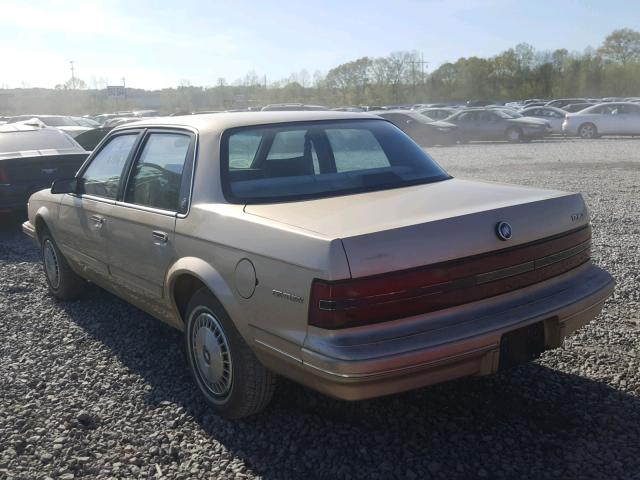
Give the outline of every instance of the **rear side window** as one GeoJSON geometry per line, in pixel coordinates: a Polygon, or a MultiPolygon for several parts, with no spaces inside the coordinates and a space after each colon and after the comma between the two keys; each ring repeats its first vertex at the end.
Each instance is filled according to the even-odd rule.
{"type": "Polygon", "coordinates": [[[422,183],[443,180],[450,178],[425,152],[400,130],[387,121],[371,119],[367,120],[351,120],[304,122],[268,126],[244,127],[232,129],[223,134],[221,148],[221,174],[225,195],[230,201],[240,203],[262,203],[331,196],[365,191],[395,188],[422,183]],[[251,137],[259,147],[251,148],[247,154],[247,139],[251,137]]]}
{"type": "Polygon", "coordinates": [[[180,196],[184,169],[191,142],[191,136],[177,133],[150,133],[145,142],[138,160],[133,169],[128,183],[125,198],[125,202],[176,212],[186,208],[188,200],[185,196],[183,207],[180,196]]]}
{"type": "Polygon", "coordinates": [[[84,193],[110,199],[116,198],[123,170],[138,136],[137,132],[134,134],[125,134],[116,136],[110,140],[97,154],[92,160],[88,167],[83,173],[84,193]]]}
{"type": "Polygon", "coordinates": [[[39,130],[13,131],[0,132],[0,153],[14,152],[36,150],[72,150],[81,151],[78,145],[66,134],[57,130],[49,129],[43,129],[39,130]]]}
{"type": "Polygon", "coordinates": [[[231,168],[250,168],[258,150],[262,136],[259,132],[250,132],[235,134],[229,141],[229,148],[230,154],[229,161],[231,168]]]}

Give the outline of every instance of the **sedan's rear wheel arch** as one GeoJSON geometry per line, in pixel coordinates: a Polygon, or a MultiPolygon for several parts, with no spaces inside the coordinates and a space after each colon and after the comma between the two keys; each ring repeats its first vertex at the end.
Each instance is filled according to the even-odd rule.
{"type": "Polygon", "coordinates": [[[45,233],[49,232],[49,229],[47,224],[43,217],[41,215],[37,215],[36,218],[35,223],[36,237],[40,245],[42,242],[42,237],[45,233]]]}
{"type": "Polygon", "coordinates": [[[523,131],[520,127],[512,126],[505,131],[505,137],[508,141],[513,143],[522,141],[524,137],[523,131]]]}
{"type": "Polygon", "coordinates": [[[173,306],[177,328],[183,329],[186,324],[186,316],[187,306],[193,295],[202,288],[206,288],[231,315],[235,314],[237,300],[234,295],[232,288],[221,274],[208,262],[201,257],[180,257],[168,270],[165,277],[164,294],[173,306]]]}
{"type": "Polygon", "coordinates": [[[189,303],[194,294],[202,288],[207,288],[215,297],[215,295],[200,278],[191,274],[182,274],[174,280],[172,290],[172,296],[182,324],[185,325],[187,309],[189,303]]]}

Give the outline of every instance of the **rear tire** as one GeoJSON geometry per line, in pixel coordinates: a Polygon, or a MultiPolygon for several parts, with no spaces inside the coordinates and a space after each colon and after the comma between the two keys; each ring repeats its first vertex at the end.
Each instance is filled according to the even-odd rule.
{"type": "Polygon", "coordinates": [[[510,127],[506,130],[505,135],[505,137],[508,142],[513,143],[518,143],[523,141],[523,133],[521,129],[517,127],[510,127]]]}
{"type": "Polygon", "coordinates": [[[64,256],[57,246],[52,236],[48,230],[45,230],[40,240],[44,271],[50,293],[59,300],[68,300],[75,299],[83,293],[86,287],[87,282],[73,271],[66,260],[64,256]]]}
{"type": "Polygon", "coordinates": [[[587,139],[593,139],[598,137],[597,127],[592,123],[586,123],[581,125],[578,129],[578,134],[580,138],[587,139]]]}
{"type": "Polygon", "coordinates": [[[277,376],[260,363],[235,327],[232,321],[218,300],[206,288],[202,288],[193,295],[187,307],[184,337],[188,364],[193,377],[199,389],[207,401],[219,415],[228,419],[237,419],[256,414],[267,406],[271,399],[275,390],[277,376]]]}

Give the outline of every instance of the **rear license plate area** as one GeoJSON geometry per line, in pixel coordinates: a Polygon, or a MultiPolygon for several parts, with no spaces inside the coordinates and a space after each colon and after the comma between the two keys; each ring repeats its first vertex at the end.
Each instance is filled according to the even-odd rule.
{"type": "Polygon", "coordinates": [[[515,330],[504,334],[501,339],[500,346],[499,370],[505,370],[538,358],[545,349],[545,329],[544,320],[515,330]]]}

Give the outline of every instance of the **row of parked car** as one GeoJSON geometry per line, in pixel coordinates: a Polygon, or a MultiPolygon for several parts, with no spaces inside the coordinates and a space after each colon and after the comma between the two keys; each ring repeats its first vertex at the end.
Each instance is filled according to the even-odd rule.
{"type": "MultiPolygon", "coordinates": [[[[588,103],[587,107],[577,112],[565,110],[579,100],[595,100],[574,98],[543,101],[536,99],[502,105],[471,106],[439,104],[385,107],[344,107],[333,109],[344,111],[367,111],[390,121],[423,146],[444,145],[477,141],[495,141],[524,142],[555,134],[578,136],[587,139],[608,135],[640,135],[640,99],[603,99],[598,103],[588,103]]],[[[30,194],[49,185],[53,179],[72,175],[88,155],[114,127],[160,115],[152,109],[96,115],[91,118],[55,115],[20,115],[12,117],[0,117],[0,211],[23,208],[30,194]]],[[[261,111],[330,110],[325,107],[299,104],[275,104],[262,107],[261,111]]],[[[199,115],[218,111],[200,111],[196,112],[177,112],[181,115],[199,115]]]]}
{"type": "Polygon", "coordinates": [[[491,106],[468,108],[437,106],[422,106],[413,110],[383,110],[376,113],[390,120],[409,134],[420,139],[423,145],[429,145],[444,139],[444,143],[505,140],[513,142],[525,141],[553,134],[576,136],[587,139],[595,138],[605,135],[640,135],[640,102],[628,101],[591,103],[575,113],[550,104],[541,105],[527,104],[518,109],[514,106],[491,106]]]}

